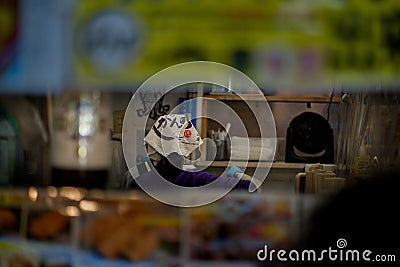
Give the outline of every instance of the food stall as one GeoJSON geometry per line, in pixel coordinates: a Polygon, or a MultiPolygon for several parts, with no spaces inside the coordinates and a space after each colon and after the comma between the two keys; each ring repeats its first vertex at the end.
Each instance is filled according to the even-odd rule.
{"type": "Polygon", "coordinates": [[[256,1],[151,1],[147,0],[129,1],[32,1],[9,0],[0,2],[0,266],[246,266],[285,266],[287,262],[266,252],[334,247],[349,248],[369,249],[389,259],[396,255],[397,220],[390,216],[396,208],[396,183],[400,165],[399,28],[398,15],[400,7],[396,0],[376,1],[256,1]],[[187,126],[178,139],[198,137],[199,147],[183,160],[183,172],[196,170],[225,179],[252,181],[246,190],[211,188],[205,186],[176,188],[165,182],[149,186],[139,181],[156,166],[144,139],[161,117],[169,114],[185,116],[186,122],[168,121],[176,127],[187,126]],[[380,235],[372,233],[371,229],[379,229],[380,235]]]}

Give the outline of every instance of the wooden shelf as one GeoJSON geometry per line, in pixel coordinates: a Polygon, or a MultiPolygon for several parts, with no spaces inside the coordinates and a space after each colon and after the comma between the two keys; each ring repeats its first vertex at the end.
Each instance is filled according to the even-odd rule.
{"type": "Polygon", "coordinates": [[[282,96],[267,96],[261,97],[260,95],[250,94],[234,95],[236,94],[220,94],[222,95],[214,94],[203,95],[206,98],[214,99],[224,101],[241,101],[245,100],[252,101],[262,101],[266,100],[269,102],[301,102],[305,103],[309,102],[314,103],[330,103],[328,102],[337,103],[341,103],[341,97],[333,97],[331,102],[330,97],[304,97],[282,96]]]}
{"type": "MultiPolygon", "coordinates": [[[[231,165],[233,165],[239,167],[255,168],[258,167],[264,168],[270,166],[271,162],[255,162],[235,161],[231,161],[231,165]]],[[[272,162],[271,168],[278,169],[302,169],[306,166],[305,165],[304,163],[296,163],[276,162],[272,162]]],[[[202,167],[206,166],[215,167],[227,167],[229,162],[230,161],[200,161],[194,164],[197,165],[195,166],[202,167]]]]}

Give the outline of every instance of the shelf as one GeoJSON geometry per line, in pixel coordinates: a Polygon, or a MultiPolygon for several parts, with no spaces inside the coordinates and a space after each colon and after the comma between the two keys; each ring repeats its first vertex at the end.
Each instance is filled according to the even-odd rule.
{"type": "Polygon", "coordinates": [[[333,97],[331,102],[330,97],[304,97],[282,96],[267,96],[261,97],[260,95],[250,94],[234,95],[236,94],[210,94],[208,95],[204,95],[205,98],[207,98],[224,101],[240,101],[244,100],[253,101],[261,101],[266,100],[269,102],[301,102],[305,103],[309,102],[314,103],[330,103],[328,102],[337,103],[341,103],[341,97],[333,97]]]}
{"type": "MultiPolygon", "coordinates": [[[[258,167],[264,168],[270,166],[271,162],[255,162],[235,161],[231,161],[231,165],[233,165],[239,167],[255,168],[258,167]]],[[[306,165],[302,163],[296,163],[276,162],[272,162],[271,168],[276,169],[303,169],[306,165]]],[[[194,164],[197,165],[195,166],[202,167],[206,166],[215,167],[224,167],[228,166],[229,161],[200,161],[194,164]]]]}

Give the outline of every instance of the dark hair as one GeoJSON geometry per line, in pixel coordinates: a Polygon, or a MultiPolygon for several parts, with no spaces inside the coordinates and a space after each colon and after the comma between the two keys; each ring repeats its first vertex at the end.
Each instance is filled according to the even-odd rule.
{"type": "Polygon", "coordinates": [[[175,152],[173,153],[172,153],[166,157],[165,156],[161,156],[161,160],[157,162],[156,166],[154,166],[156,170],[163,178],[172,183],[173,183],[176,178],[179,174],[181,174],[183,167],[184,157],[175,152]]]}

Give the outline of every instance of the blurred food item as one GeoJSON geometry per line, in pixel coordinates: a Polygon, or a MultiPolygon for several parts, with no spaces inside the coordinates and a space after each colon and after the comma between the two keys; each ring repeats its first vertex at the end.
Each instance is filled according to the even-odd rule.
{"type": "Polygon", "coordinates": [[[29,235],[35,238],[42,240],[53,238],[65,229],[68,223],[68,219],[64,216],[57,212],[53,211],[49,211],[32,218],[30,221],[28,231],[29,235]]]}
{"type": "Polygon", "coordinates": [[[17,224],[17,219],[15,215],[10,211],[6,209],[0,209],[0,233],[3,233],[9,231],[9,230],[14,228],[17,224]]]}
{"type": "Polygon", "coordinates": [[[291,202],[278,198],[270,198],[268,202],[261,199],[232,199],[224,199],[218,203],[214,203],[197,209],[190,213],[190,238],[189,249],[192,260],[211,261],[246,261],[253,262],[256,254],[261,244],[268,244],[276,248],[281,248],[290,246],[293,242],[293,238],[291,235],[290,222],[292,218],[291,202]],[[207,221],[202,219],[207,217],[207,221]]]}
{"type": "Polygon", "coordinates": [[[11,257],[8,261],[8,266],[11,267],[35,267],[35,265],[28,257],[21,255],[17,255],[13,257],[11,257]]]}
{"type": "Polygon", "coordinates": [[[93,246],[101,255],[107,258],[116,258],[123,257],[133,261],[142,261],[147,259],[159,246],[160,241],[155,227],[141,224],[139,219],[140,215],[131,213],[125,214],[115,214],[107,215],[94,221],[85,227],[82,237],[84,241],[88,242],[88,246],[93,246]]]}
{"type": "Polygon", "coordinates": [[[0,267],[39,267],[39,257],[37,251],[37,246],[28,245],[26,240],[15,238],[6,238],[4,239],[0,237],[0,267]]]}
{"type": "MultiPolygon", "coordinates": [[[[130,218],[126,218],[125,216],[121,216],[117,215],[117,216],[109,218],[111,220],[107,220],[105,225],[100,226],[100,229],[104,227],[104,231],[98,232],[93,236],[98,240],[93,244],[100,253],[102,255],[107,258],[116,258],[122,255],[122,253],[126,247],[136,239],[139,231],[139,227],[135,221],[130,218]],[[96,235],[101,237],[96,238],[96,235]]],[[[105,223],[103,221],[99,223],[105,223]]]]}
{"type": "Polygon", "coordinates": [[[160,239],[157,233],[154,228],[148,227],[150,228],[142,228],[141,226],[133,239],[131,239],[127,246],[123,248],[122,253],[123,256],[132,261],[141,261],[149,258],[154,251],[159,247],[160,243],[160,239]]]}
{"type": "Polygon", "coordinates": [[[83,247],[87,249],[94,249],[102,256],[109,259],[116,259],[123,258],[133,262],[139,262],[149,260],[153,260],[159,256],[173,260],[179,252],[179,227],[180,219],[178,215],[178,210],[164,207],[160,209],[159,205],[139,201],[135,201],[134,204],[127,202],[119,202],[117,208],[110,211],[102,210],[102,213],[92,214],[87,214],[85,222],[80,235],[83,247]],[[156,253],[161,251],[163,253],[156,253]]]}
{"type": "Polygon", "coordinates": [[[266,237],[271,241],[275,243],[284,242],[287,237],[287,226],[277,222],[278,221],[272,221],[270,222],[265,224],[262,234],[266,237]]]}

